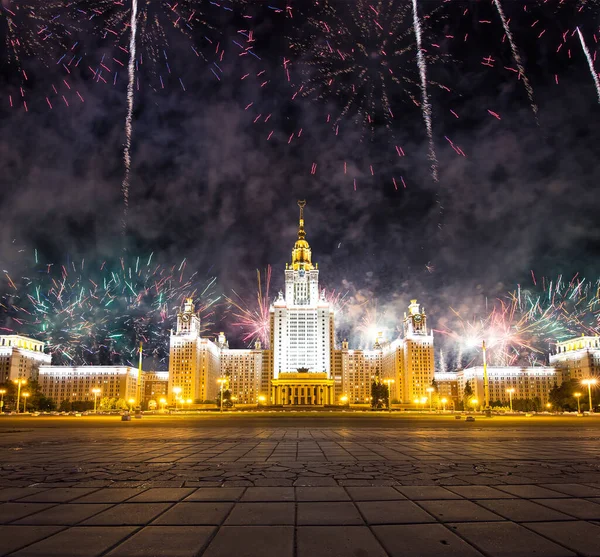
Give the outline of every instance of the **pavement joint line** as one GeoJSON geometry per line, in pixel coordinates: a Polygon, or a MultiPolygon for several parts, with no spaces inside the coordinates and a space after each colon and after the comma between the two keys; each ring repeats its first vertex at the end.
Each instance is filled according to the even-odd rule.
{"type": "MultiPolygon", "coordinates": [[[[530,528],[529,528],[528,524],[536,524],[536,522],[532,522],[528,523],[519,523],[519,525],[524,527],[529,531],[547,540],[564,548],[569,551],[574,553],[581,556],[581,553],[567,546],[561,542],[553,539],[542,533],[536,531],[530,528]]],[[[586,520],[576,519],[581,522],[585,522],[591,525],[590,521],[584,521],[586,520]]],[[[559,521],[539,521],[542,522],[561,522],[559,521]]]]}

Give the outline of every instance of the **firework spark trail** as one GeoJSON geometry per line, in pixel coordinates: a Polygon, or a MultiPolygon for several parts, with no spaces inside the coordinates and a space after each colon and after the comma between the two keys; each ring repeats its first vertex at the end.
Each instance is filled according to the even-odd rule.
{"type": "Polygon", "coordinates": [[[494,3],[501,19],[505,33],[508,39],[512,51],[513,57],[518,67],[519,73],[522,78],[529,98],[536,122],[539,126],[538,115],[538,108],[534,100],[533,91],[532,87],[526,74],[521,59],[519,52],[511,32],[501,4],[499,0],[494,0],[494,3]]]}
{"type": "Polygon", "coordinates": [[[215,278],[209,279],[207,283],[198,282],[196,272],[189,276],[183,275],[185,264],[166,267],[152,261],[152,254],[146,261],[134,257],[105,261],[99,266],[92,266],[72,261],[65,265],[40,264],[37,259],[33,267],[24,262],[27,275],[15,281],[6,272],[6,280],[0,283],[0,320],[1,330],[16,331],[29,333],[46,342],[56,361],[83,364],[109,360],[115,363],[135,360],[136,349],[141,339],[145,343],[148,355],[164,363],[169,355],[168,343],[169,333],[183,300],[190,296],[199,302],[203,328],[211,324],[208,320],[214,315],[213,306],[220,300],[214,293],[215,278]]]}
{"type": "Polygon", "coordinates": [[[239,302],[227,297],[224,298],[235,308],[232,315],[238,320],[232,324],[243,331],[242,341],[251,345],[257,341],[261,342],[263,348],[268,348],[270,340],[270,296],[269,296],[271,276],[271,266],[269,265],[265,273],[264,287],[261,278],[261,273],[257,269],[257,286],[256,303],[247,303],[237,292],[233,291],[239,302]]]}
{"type": "Polygon", "coordinates": [[[421,82],[422,100],[422,105],[423,117],[425,122],[429,144],[429,153],[428,157],[431,162],[431,169],[433,180],[438,183],[438,165],[433,138],[432,127],[432,111],[427,92],[427,79],[425,58],[422,48],[422,31],[420,22],[417,11],[418,4],[416,0],[412,0],[414,26],[417,50],[417,62],[419,70],[421,82]]]}
{"type": "Polygon", "coordinates": [[[124,151],[124,155],[125,173],[122,185],[122,190],[124,203],[122,228],[125,235],[127,222],[127,216],[129,205],[129,196],[131,156],[132,122],[134,102],[134,94],[135,72],[136,48],[137,22],[138,4],[137,0],[132,0],[131,19],[130,24],[131,28],[128,71],[129,79],[127,90],[127,112],[125,128],[126,136],[126,141],[124,151]]]}
{"type": "Polygon", "coordinates": [[[595,70],[593,60],[585,42],[584,38],[578,26],[577,30],[582,47],[585,54],[592,77],[594,81],[598,97],[598,100],[600,104],[600,80],[595,70]]]}

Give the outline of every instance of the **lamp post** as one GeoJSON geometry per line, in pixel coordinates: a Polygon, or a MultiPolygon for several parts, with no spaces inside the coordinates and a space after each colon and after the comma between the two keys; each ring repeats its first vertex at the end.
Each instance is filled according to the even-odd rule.
{"type": "Polygon", "coordinates": [[[165,398],[161,398],[159,401],[162,407],[162,412],[166,411],[165,410],[165,407],[167,403],[167,400],[165,398]]]}
{"type": "Polygon", "coordinates": [[[515,389],[513,388],[509,388],[505,390],[509,395],[509,400],[510,410],[511,414],[513,412],[512,397],[512,396],[515,391],[515,389]]]}
{"type": "Polygon", "coordinates": [[[30,393],[28,392],[24,392],[22,396],[24,397],[24,413],[26,413],[26,409],[27,399],[30,395],[30,393]]]}
{"type": "Polygon", "coordinates": [[[17,402],[17,406],[16,410],[17,414],[19,413],[20,405],[20,399],[21,385],[25,385],[27,382],[27,380],[23,378],[23,379],[20,378],[13,381],[18,385],[17,402]]]}
{"type": "Polygon", "coordinates": [[[581,414],[580,403],[580,398],[582,395],[582,394],[578,392],[573,395],[576,398],[577,402],[578,414],[581,414]]]}
{"type": "Polygon", "coordinates": [[[426,390],[428,394],[429,400],[429,409],[431,413],[432,411],[432,393],[433,393],[435,389],[432,387],[428,387],[426,390]]]}
{"type": "Polygon", "coordinates": [[[594,378],[588,378],[583,380],[582,379],[582,384],[587,385],[588,389],[589,403],[589,414],[593,413],[592,397],[591,392],[591,387],[592,385],[596,385],[598,379],[594,378]]]}
{"type": "Polygon", "coordinates": [[[3,398],[6,393],[6,389],[0,389],[0,413],[2,413],[3,412],[4,402],[3,398]]]}
{"type": "Polygon", "coordinates": [[[474,398],[469,401],[473,407],[474,412],[477,405],[480,402],[475,398],[474,398]]]}
{"type": "Polygon", "coordinates": [[[191,405],[193,401],[192,399],[187,399],[186,402],[188,405],[188,412],[191,408],[191,405]]]}
{"type": "Polygon", "coordinates": [[[173,387],[173,392],[175,395],[175,400],[176,410],[178,410],[178,404],[179,394],[180,394],[182,390],[181,387],[173,387]]]}
{"type": "Polygon", "coordinates": [[[130,406],[129,410],[131,414],[132,411],[133,405],[136,402],[135,399],[131,398],[128,401],[128,402],[130,406]]]}
{"type": "Polygon", "coordinates": [[[428,397],[422,397],[420,401],[423,406],[423,410],[424,412],[425,404],[426,404],[428,399],[426,398],[428,397]]]}
{"type": "Polygon", "coordinates": [[[388,390],[388,410],[391,414],[391,385],[396,381],[392,379],[385,379],[383,382],[387,384],[388,390]]]}
{"type": "Polygon", "coordinates": [[[266,400],[266,397],[262,395],[261,394],[258,398],[259,406],[265,405],[264,404],[266,400]]]}
{"type": "Polygon", "coordinates": [[[447,399],[442,397],[441,402],[443,406],[443,411],[445,414],[446,408],[447,399]]]}
{"type": "Polygon", "coordinates": [[[482,340],[483,369],[484,392],[485,404],[485,414],[487,417],[491,417],[491,410],[489,402],[489,380],[487,368],[486,344],[486,340],[482,340]]]}
{"type": "Polygon", "coordinates": [[[94,414],[98,413],[97,412],[97,398],[101,391],[101,389],[97,388],[92,389],[92,391],[94,395],[94,414]]]}

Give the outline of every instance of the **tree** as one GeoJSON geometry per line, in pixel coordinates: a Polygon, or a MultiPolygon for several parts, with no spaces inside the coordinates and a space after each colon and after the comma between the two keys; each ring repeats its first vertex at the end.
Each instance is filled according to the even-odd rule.
{"type": "MultiPolygon", "coordinates": [[[[27,402],[27,411],[42,410],[53,410],[55,406],[54,402],[50,399],[44,396],[38,382],[32,380],[21,386],[21,400],[19,406],[22,411],[24,405],[22,393],[30,393],[27,402]]],[[[10,381],[0,385],[6,392],[4,396],[4,409],[9,410],[16,410],[18,389],[14,382],[10,381]]]]}
{"type": "MultiPolygon", "coordinates": [[[[585,395],[585,390],[579,381],[572,379],[571,380],[565,381],[559,386],[555,384],[549,393],[549,401],[554,409],[560,410],[573,411],[577,411],[577,399],[573,394],[578,393],[585,395]]],[[[581,396],[580,400],[582,409],[587,409],[589,406],[586,396],[581,396]]]]}
{"type": "Polygon", "coordinates": [[[464,388],[463,397],[463,404],[465,408],[468,408],[469,402],[473,397],[474,394],[470,381],[467,381],[464,388]]]}
{"type": "Polygon", "coordinates": [[[374,380],[371,386],[371,407],[377,409],[387,407],[389,399],[389,390],[387,384],[374,380]]]}
{"type": "Polygon", "coordinates": [[[431,386],[436,394],[439,393],[439,387],[437,382],[434,377],[431,383],[431,386]]]}
{"type": "MultiPolygon", "coordinates": [[[[223,393],[223,407],[230,407],[233,405],[231,399],[231,391],[227,388],[223,393]]],[[[217,407],[221,408],[221,391],[219,390],[218,394],[217,392],[216,403],[217,407]]]]}

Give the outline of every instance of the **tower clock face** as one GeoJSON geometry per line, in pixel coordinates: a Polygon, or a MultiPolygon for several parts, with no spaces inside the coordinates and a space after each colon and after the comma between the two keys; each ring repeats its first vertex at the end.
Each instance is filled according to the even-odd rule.
{"type": "Polygon", "coordinates": [[[189,314],[184,314],[182,317],[182,321],[185,323],[189,322],[190,318],[189,314]]]}
{"type": "Polygon", "coordinates": [[[420,315],[415,315],[414,317],[414,321],[418,323],[421,322],[421,318],[422,319],[420,315]]]}

